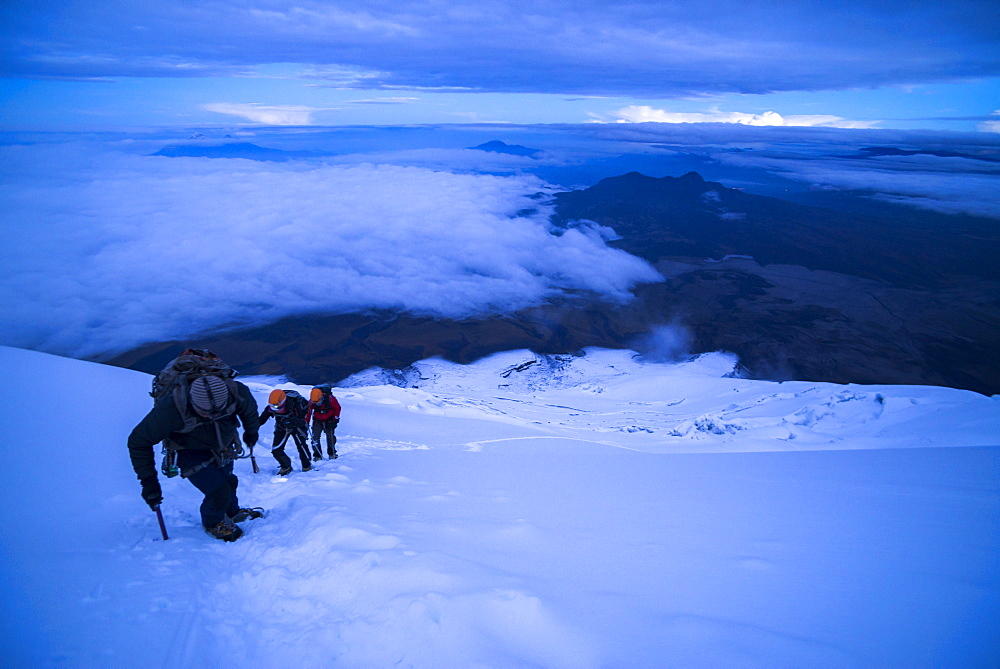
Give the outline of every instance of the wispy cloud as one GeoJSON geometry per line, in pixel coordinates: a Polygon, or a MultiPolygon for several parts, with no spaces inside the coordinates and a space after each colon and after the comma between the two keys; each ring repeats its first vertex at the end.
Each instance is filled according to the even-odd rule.
{"type": "Polygon", "coordinates": [[[548,227],[549,208],[535,197],[546,185],[532,177],[471,175],[423,168],[365,164],[346,166],[154,157],[111,152],[92,145],[0,147],[0,192],[7,224],[0,227],[0,307],[5,321],[0,343],[81,356],[125,349],[147,341],[187,336],[206,329],[265,323],[292,314],[382,308],[458,317],[478,313],[516,310],[573,291],[588,291],[612,300],[627,300],[635,283],[659,280],[659,275],[643,261],[606,245],[607,230],[583,228],[556,235],[548,227]]]}
{"type": "Polygon", "coordinates": [[[311,125],[313,121],[313,114],[318,111],[327,111],[323,109],[301,106],[268,105],[249,103],[210,103],[202,106],[208,111],[241,117],[253,123],[268,125],[311,125]]]}
{"type": "Polygon", "coordinates": [[[862,129],[876,127],[879,121],[857,121],[831,115],[782,115],[771,110],[760,114],[737,112],[726,112],[715,109],[705,112],[672,112],[647,106],[628,106],[613,112],[609,119],[595,116],[596,121],[612,120],[621,123],[641,123],[646,122],[669,123],[725,123],[756,126],[834,127],[862,129]]]}
{"type": "Polygon", "coordinates": [[[410,104],[419,101],[419,98],[415,97],[380,97],[382,98],[361,99],[348,101],[349,104],[359,104],[364,105],[368,104],[373,105],[389,105],[410,104]]]}
{"type": "Polygon", "coordinates": [[[594,123],[583,126],[588,135],[596,139],[661,144],[675,144],[687,147],[695,147],[706,144],[739,146],[758,145],[786,151],[789,146],[802,147],[827,155],[832,151],[850,151],[866,146],[882,145],[971,152],[987,152],[995,157],[1000,149],[1000,139],[990,134],[976,133],[962,133],[928,130],[879,129],[847,129],[822,126],[753,126],[740,124],[594,123]]]}
{"type": "Polygon", "coordinates": [[[989,120],[984,122],[979,125],[979,129],[984,132],[1000,133],[1000,110],[998,110],[993,112],[993,116],[997,117],[997,120],[989,120]]]}

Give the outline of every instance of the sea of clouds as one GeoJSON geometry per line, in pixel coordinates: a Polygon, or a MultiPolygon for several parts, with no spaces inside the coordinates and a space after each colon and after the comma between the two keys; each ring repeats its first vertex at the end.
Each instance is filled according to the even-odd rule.
{"type": "Polygon", "coordinates": [[[639,123],[510,127],[263,130],[172,141],[154,134],[7,136],[0,152],[0,343],[78,357],[99,358],[146,343],[272,322],[285,316],[384,309],[449,317],[510,312],[573,292],[593,292],[613,301],[628,300],[635,284],[662,279],[648,263],[606,245],[614,232],[597,226],[552,230],[548,194],[636,169],[675,176],[705,165],[711,178],[753,191],[762,177],[809,188],[849,190],[916,209],[1000,218],[996,135],[706,124],[639,123]],[[151,156],[167,144],[216,144],[248,141],[292,153],[282,161],[151,156]],[[543,150],[533,158],[466,149],[493,136],[543,150]],[[957,153],[863,157],[865,146],[891,146],[957,153]]]}
{"type": "Polygon", "coordinates": [[[79,357],[98,357],[150,342],[194,335],[199,332],[267,323],[288,315],[383,308],[451,317],[517,310],[572,291],[589,291],[615,301],[629,300],[632,286],[662,278],[646,262],[606,245],[613,232],[594,226],[555,232],[548,223],[547,184],[530,175],[497,176],[386,164],[335,165],[301,161],[283,163],[151,156],[133,146],[75,142],[0,147],[0,217],[0,291],[5,322],[0,343],[79,357]]]}
{"type": "Polygon", "coordinates": [[[1000,199],[997,195],[1000,173],[1000,164],[961,157],[941,157],[929,155],[905,156],[883,156],[866,160],[826,157],[822,160],[805,160],[800,156],[751,156],[730,154],[719,156],[720,161],[731,165],[763,168],[772,173],[822,188],[868,192],[870,198],[946,214],[963,214],[1000,219],[1000,199]]]}

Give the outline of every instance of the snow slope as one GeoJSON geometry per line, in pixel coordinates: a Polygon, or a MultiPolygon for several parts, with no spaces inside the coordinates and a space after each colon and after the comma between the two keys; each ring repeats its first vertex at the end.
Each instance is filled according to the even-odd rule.
{"type": "MultiPolygon", "coordinates": [[[[212,540],[199,528],[197,491],[183,480],[163,480],[167,543],[142,500],[124,448],[128,433],[149,408],[149,375],[17,349],[0,348],[0,379],[8,392],[1,442],[8,461],[0,470],[0,666],[322,667],[443,666],[769,666],[996,666],[1000,661],[1000,419],[998,399],[944,388],[759,382],[731,377],[736,360],[718,353],[675,365],[644,363],[627,352],[589,350],[584,357],[540,357],[524,351],[504,353],[465,367],[431,359],[399,374],[370,369],[336,392],[344,407],[338,461],[321,461],[314,472],[278,477],[266,447],[272,424],[265,425],[256,476],[247,461],[237,463],[243,504],[268,507],[269,516],[246,524],[247,536],[232,545],[212,540]]],[[[262,405],[275,380],[245,379],[262,405]]]]}

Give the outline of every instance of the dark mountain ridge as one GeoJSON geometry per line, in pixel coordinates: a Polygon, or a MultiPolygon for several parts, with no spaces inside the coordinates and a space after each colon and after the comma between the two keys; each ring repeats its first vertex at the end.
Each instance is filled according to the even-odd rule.
{"type": "Polygon", "coordinates": [[[474,150],[480,150],[488,152],[502,153],[519,156],[532,157],[542,152],[540,149],[535,149],[519,145],[511,145],[499,140],[493,140],[470,148],[474,150]]]}
{"type": "Polygon", "coordinates": [[[556,194],[556,222],[565,226],[575,219],[588,219],[613,228],[623,238],[612,245],[654,262],[666,256],[720,258],[730,255],[750,255],[762,265],[778,263],[831,271],[908,286],[931,286],[950,281],[953,274],[1000,280],[1000,265],[996,261],[1000,243],[995,224],[984,222],[956,226],[943,231],[920,223],[915,216],[904,225],[893,219],[848,214],[747,193],[705,180],[693,171],[681,177],[655,178],[636,173],[605,179],[589,189],[556,194]]]}

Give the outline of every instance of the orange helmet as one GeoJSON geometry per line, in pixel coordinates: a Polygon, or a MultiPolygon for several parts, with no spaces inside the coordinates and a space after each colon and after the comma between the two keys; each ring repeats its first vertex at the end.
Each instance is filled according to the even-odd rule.
{"type": "Polygon", "coordinates": [[[320,403],[323,398],[323,391],[319,388],[313,388],[310,394],[310,398],[311,402],[316,403],[320,403]]]}
{"type": "Polygon", "coordinates": [[[286,395],[284,391],[280,389],[275,389],[270,394],[268,402],[272,409],[279,409],[285,403],[286,395]]]}

